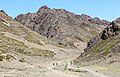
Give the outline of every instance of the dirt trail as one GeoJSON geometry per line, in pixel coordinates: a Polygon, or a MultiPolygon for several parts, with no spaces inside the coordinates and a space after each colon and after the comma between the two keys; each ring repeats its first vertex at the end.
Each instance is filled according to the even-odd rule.
{"type": "Polygon", "coordinates": [[[57,74],[61,77],[79,77],[81,76],[67,74],[61,71],[56,70],[52,69],[54,67],[48,67],[47,69],[51,71],[56,74],[57,74]]]}
{"type": "MultiPolygon", "coordinates": [[[[52,66],[47,67],[47,69],[54,73],[59,75],[61,77],[80,77],[80,76],[69,74],[66,73],[58,70],[52,69],[56,66],[50,65],[52,66]]],[[[58,63],[59,65],[63,62],[65,61],[69,61],[71,59],[65,59],[67,60],[63,60],[55,62],[53,63],[58,63]]]]}
{"type": "MultiPolygon", "coordinates": [[[[92,74],[97,77],[109,77],[102,74],[92,70],[85,68],[81,67],[83,68],[77,68],[70,66],[69,62],[70,64],[69,60],[70,62],[70,59],[66,59],[68,60],[65,60],[57,62],[59,64],[60,64],[64,61],[66,61],[68,65],[67,68],[79,70],[84,71],[86,71],[92,74]]],[[[50,70],[55,73],[61,76],[62,77],[79,77],[81,76],[67,74],[61,71],[53,69],[55,66],[50,66],[46,69],[50,70]]],[[[71,58],[71,60],[72,60],[72,59],[71,58]]]]}
{"type": "Polygon", "coordinates": [[[85,68],[80,68],[68,67],[69,68],[73,69],[86,71],[98,77],[109,77],[102,74],[92,70],[85,68]]]}
{"type": "Polygon", "coordinates": [[[88,69],[81,69],[87,71],[97,76],[98,77],[109,77],[107,76],[106,76],[100,73],[98,73],[88,69]]]}

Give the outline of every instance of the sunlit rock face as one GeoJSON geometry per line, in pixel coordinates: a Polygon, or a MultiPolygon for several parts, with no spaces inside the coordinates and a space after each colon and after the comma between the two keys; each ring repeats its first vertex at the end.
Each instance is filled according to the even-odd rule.
{"type": "Polygon", "coordinates": [[[80,15],[77,15],[71,12],[67,11],[63,9],[50,9],[50,8],[46,6],[42,6],[36,13],[33,13],[21,14],[16,17],[15,20],[25,25],[32,30],[37,32],[42,35],[47,37],[48,38],[52,39],[53,41],[61,45],[67,46],[71,46],[74,47],[74,43],[76,42],[83,41],[81,42],[86,42],[90,40],[90,38],[94,37],[96,35],[102,31],[109,23],[109,22],[104,20],[100,20],[100,19],[96,17],[97,18],[93,18],[89,16],[84,14],[80,15]]]}

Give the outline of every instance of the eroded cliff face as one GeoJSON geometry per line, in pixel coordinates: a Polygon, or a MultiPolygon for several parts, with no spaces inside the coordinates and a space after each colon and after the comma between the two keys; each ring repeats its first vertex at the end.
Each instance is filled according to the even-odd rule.
{"type": "Polygon", "coordinates": [[[50,9],[50,8],[46,6],[42,6],[36,13],[33,13],[21,14],[16,17],[15,20],[25,25],[32,30],[37,32],[42,35],[47,37],[47,38],[51,39],[55,42],[60,45],[62,45],[70,47],[72,47],[70,46],[74,47],[74,43],[79,42],[87,42],[91,38],[95,36],[103,30],[109,23],[109,22],[104,20],[100,20],[100,19],[96,17],[97,18],[93,18],[89,16],[84,14],[80,15],[77,15],[71,12],[67,11],[63,9],[50,9]]]}

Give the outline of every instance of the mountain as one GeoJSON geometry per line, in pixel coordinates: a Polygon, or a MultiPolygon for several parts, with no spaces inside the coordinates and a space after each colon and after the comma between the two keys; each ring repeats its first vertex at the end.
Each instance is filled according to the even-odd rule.
{"type": "MultiPolygon", "coordinates": [[[[105,20],[101,20],[98,18],[97,17],[93,18],[89,16],[84,14],[80,15],[77,15],[71,12],[67,11],[63,9],[50,9],[50,8],[46,6],[42,6],[36,13],[33,13],[21,14],[16,17],[15,20],[21,23],[32,30],[35,31],[43,36],[44,36],[52,40],[52,41],[56,43],[54,45],[62,46],[67,47],[79,47],[79,44],[81,44],[81,42],[87,42],[93,37],[101,32],[109,23],[109,22],[105,20]]],[[[81,48],[80,46],[79,50],[81,48]]]]}
{"type": "Polygon", "coordinates": [[[98,76],[103,77],[119,77],[120,75],[120,41],[120,18],[119,18],[112,22],[109,22],[105,20],[101,20],[97,17],[93,18],[89,16],[84,14],[80,15],[77,15],[71,12],[69,12],[63,9],[51,9],[46,6],[42,6],[36,13],[31,13],[23,14],[19,15],[14,19],[7,14],[4,10],[0,10],[0,77],[8,76],[15,77],[39,77],[37,76],[46,77],[57,77],[61,76],[70,77],[78,76],[87,77],[94,77],[98,76]],[[86,44],[87,42],[87,46],[86,48],[86,44]],[[84,48],[84,53],[83,51],[84,48]],[[74,61],[72,60],[75,59],[74,61]],[[76,65],[73,64],[75,63],[76,65]]]}
{"type": "MultiPolygon", "coordinates": [[[[5,68],[15,68],[17,70],[19,67],[20,69],[27,68],[31,68],[39,70],[41,70],[37,68],[40,67],[38,68],[43,67],[49,64],[53,61],[55,60],[59,60],[69,58],[78,56],[78,53],[81,51],[77,49],[68,48],[70,49],[66,48],[60,47],[53,45],[54,43],[49,39],[41,35],[36,32],[31,30],[25,26],[13,19],[4,12],[3,11],[1,12],[0,10],[0,69],[4,69],[8,71],[9,70],[5,68]]],[[[42,68],[40,69],[44,69],[46,68],[42,68]]]]}
{"type": "Polygon", "coordinates": [[[109,64],[107,65],[118,63],[120,62],[120,56],[119,58],[120,54],[120,18],[116,19],[115,21],[111,22],[109,26],[104,29],[99,35],[89,41],[86,48],[84,49],[84,53],[83,53],[77,58],[76,62],[77,64],[77,62],[82,64],[83,62],[83,64],[86,63],[86,65],[89,64],[97,64],[102,63],[104,65],[109,64]]]}
{"type": "Polygon", "coordinates": [[[24,56],[33,56],[48,57],[54,57],[55,54],[54,51],[53,51],[46,49],[42,49],[39,47],[45,45],[43,44],[48,42],[46,42],[44,42],[48,39],[40,35],[39,34],[32,31],[24,26],[18,22],[17,22],[6,14],[4,11],[0,11],[0,61],[15,61],[13,60],[18,61],[24,61],[24,56]]]}

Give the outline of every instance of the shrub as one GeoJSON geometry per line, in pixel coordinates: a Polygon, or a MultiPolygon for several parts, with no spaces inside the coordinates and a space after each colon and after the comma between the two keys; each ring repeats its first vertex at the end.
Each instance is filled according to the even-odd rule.
{"type": "Polygon", "coordinates": [[[19,62],[26,62],[24,58],[20,58],[22,59],[19,59],[19,62]]]}
{"type": "Polygon", "coordinates": [[[11,61],[9,60],[15,59],[12,55],[7,54],[6,56],[6,60],[11,61]]]}
{"type": "Polygon", "coordinates": [[[0,61],[3,61],[4,57],[5,56],[0,55],[0,61]]]}

